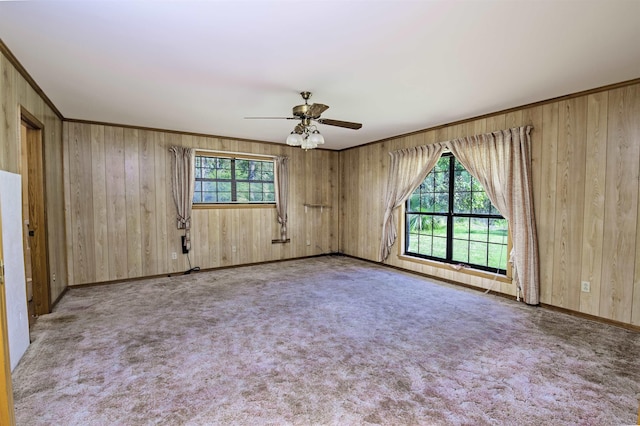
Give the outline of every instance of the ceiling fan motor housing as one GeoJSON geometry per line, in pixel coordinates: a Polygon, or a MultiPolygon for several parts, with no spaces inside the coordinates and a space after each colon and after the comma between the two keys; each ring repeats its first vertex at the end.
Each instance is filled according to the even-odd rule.
{"type": "Polygon", "coordinates": [[[307,112],[309,109],[310,105],[306,104],[302,104],[304,105],[300,105],[293,107],[293,115],[301,118],[306,116],[307,112]]]}

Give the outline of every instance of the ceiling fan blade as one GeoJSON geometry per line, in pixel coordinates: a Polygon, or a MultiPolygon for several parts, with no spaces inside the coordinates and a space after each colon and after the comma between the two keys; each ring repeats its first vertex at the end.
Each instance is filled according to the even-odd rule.
{"type": "Polygon", "coordinates": [[[244,119],[285,119],[289,120],[294,119],[300,119],[297,117],[244,117],[244,119]]]}
{"type": "Polygon", "coordinates": [[[319,118],[321,114],[329,108],[327,105],[314,103],[314,104],[309,105],[306,115],[311,118],[315,119],[319,118]]]}
{"type": "Polygon", "coordinates": [[[361,128],[363,124],[359,123],[349,122],[337,120],[329,119],[319,119],[318,122],[322,124],[335,126],[352,129],[356,130],[361,128]]]}

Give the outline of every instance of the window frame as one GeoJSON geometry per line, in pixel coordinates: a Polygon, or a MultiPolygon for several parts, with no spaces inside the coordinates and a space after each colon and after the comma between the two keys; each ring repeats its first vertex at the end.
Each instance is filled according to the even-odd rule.
{"type": "MultiPolygon", "coordinates": [[[[275,156],[264,156],[252,154],[206,150],[196,150],[194,156],[194,169],[197,157],[204,157],[226,159],[232,160],[232,170],[234,170],[235,160],[244,160],[268,162],[272,163],[274,176],[273,182],[274,188],[274,201],[266,201],[246,202],[242,201],[218,202],[209,202],[197,203],[192,200],[192,209],[213,209],[246,208],[276,208],[275,194],[277,190],[275,179],[275,156]]],[[[237,188],[236,184],[238,183],[234,173],[231,179],[228,180],[231,184],[233,194],[233,188],[237,188]]],[[[198,179],[194,171],[194,186],[198,179]]],[[[213,180],[215,183],[219,180],[213,180]]],[[[194,197],[196,192],[194,188],[194,197]]],[[[204,182],[202,179],[200,182],[204,182]]]]}
{"type": "Polygon", "coordinates": [[[398,256],[403,259],[435,266],[447,265],[462,272],[484,277],[493,277],[505,283],[511,283],[511,268],[507,260],[506,269],[499,269],[453,260],[454,223],[455,219],[460,217],[469,218],[492,219],[502,219],[507,221],[507,236],[506,253],[507,259],[512,247],[511,235],[509,221],[500,214],[489,214],[455,213],[454,208],[455,191],[454,186],[455,182],[455,156],[450,152],[445,152],[440,157],[449,157],[454,159],[449,161],[449,170],[448,212],[421,212],[426,215],[445,217],[447,222],[446,251],[446,258],[420,254],[409,251],[409,238],[410,230],[407,222],[409,215],[417,213],[408,210],[411,194],[402,205],[402,211],[399,220],[399,229],[404,230],[400,234],[401,238],[398,256]],[[464,266],[458,270],[457,265],[464,266]]]}

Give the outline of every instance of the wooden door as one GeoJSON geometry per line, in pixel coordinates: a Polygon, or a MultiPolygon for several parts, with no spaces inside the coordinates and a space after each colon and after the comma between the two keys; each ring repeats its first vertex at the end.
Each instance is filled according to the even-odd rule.
{"type": "Polygon", "coordinates": [[[1,232],[1,217],[0,220],[0,335],[1,339],[0,350],[0,359],[2,362],[2,368],[0,368],[0,425],[15,425],[14,413],[13,398],[9,353],[7,320],[6,311],[6,302],[4,272],[4,265],[1,232]]]}
{"type": "Polygon", "coordinates": [[[21,126],[21,153],[21,171],[25,171],[21,173],[22,183],[22,219],[23,227],[22,229],[23,239],[24,261],[25,269],[26,289],[29,325],[31,326],[35,320],[35,306],[33,298],[33,284],[32,273],[31,250],[31,243],[29,235],[29,183],[27,147],[27,137],[29,130],[27,126],[23,123],[21,126]]]}
{"type": "Polygon", "coordinates": [[[50,314],[50,292],[46,221],[45,198],[42,126],[22,110],[22,126],[21,139],[22,151],[24,155],[21,173],[25,187],[23,194],[28,198],[25,202],[25,206],[28,210],[28,215],[25,214],[24,232],[26,233],[25,254],[25,262],[30,259],[29,265],[25,263],[27,275],[31,280],[31,286],[27,288],[27,294],[32,296],[32,302],[30,307],[36,315],[50,314]]]}

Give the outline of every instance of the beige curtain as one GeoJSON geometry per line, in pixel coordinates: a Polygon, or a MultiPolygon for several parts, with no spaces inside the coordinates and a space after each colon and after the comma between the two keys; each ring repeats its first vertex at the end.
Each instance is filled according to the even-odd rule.
{"type": "Polygon", "coordinates": [[[275,159],[275,171],[274,175],[275,181],[275,191],[276,209],[278,218],[278,222],[280,225],[280,239],[285,242],[287,238],[287,214],[288,204],[289,182],[289,174],[288,157],[284,156],[277,156],[275,159]]]}
{"type": "Polygon", "coordinates": [[[409,148],[390,152],[391,160],[389,170],[387,186],[380,252],[380,261],[384,261],[388,257],[391,248],[395,242],[397,237],[396,221],[394,215],[395,209],[401,205],[422,182],[438,161],[444,149],[444,144],[437,143],[428,145],[409,148]]]}
{"type": "Polygon", "coordinates": [[[194,194],[195,180],[195,160],[195,150],[191,148],[173,146],[168,149],[173,153],[172,188],[173,195],[177,210],[177,229],[185,229],[185,246],[188,251],[191,247],[190,238],[191,214],[192,210],[192,202],[194,194]]]}
{"type": "Polygon", "coordinates": [[[481,183],[492,203],[509,222],[512,236],[513,247],[510,260],[514,267],[514,280],[522,292],[524,301],[529,304],[535,305],[539,303],[539,259],[531,180],[530,136],[531,126],[526,126],[450,141],[446,145],[469,173],[481,183]]]}

